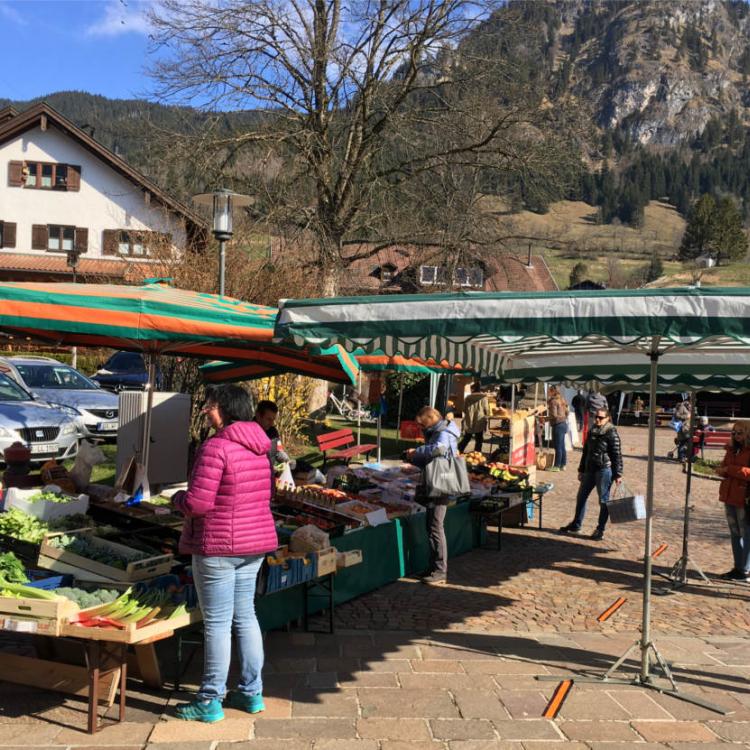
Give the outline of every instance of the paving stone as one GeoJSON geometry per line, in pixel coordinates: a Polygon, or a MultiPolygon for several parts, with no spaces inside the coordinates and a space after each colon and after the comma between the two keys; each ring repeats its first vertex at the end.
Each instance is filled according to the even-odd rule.
{"type": "Polygon", "coordinates": [[[317,672],[335,672],[340,675],[350,672],[356,672],[363,671],[363,660],[356,658],[330,657],[317,658],[317,672]]]}
{"type": "Polygon", "coordinates": [[[362,688],[366,687],[381,688],[395,688],[399,687],[399,680],[396,673],[384,672],[355,672],[338,676],[338,684],[340,688],[362,688]]]}
{"type": "Polygon", "coordinates": [[[316,670],[317,662],[316,658],[312,657],[305,658],[278,658],[267,660],[265,670],[269,674],[286,674],[290,673],[295,674],[299,673],[303,674],[307,674],[316,670]]]}
{"type": "Polygon", "coordinates": [[[292,702],[290,697],[279,697],[264,695],[265,710],[259,714],[250,715],[246,712],[236,709],[224,707],[225,718],[243,719],[252,718],[289,718],[292,714],[292,702]]]}
{"type": "Polygon", "coordinates": [[[504,741],[496,740],[457,740],[448,742],[449,750],[524,750],[524,746],[521,742],[508,741],[504,741]]]}
{"type": "Polygon", "coordinates": [[[168,743],[221,740],[225,741],[244,740],[249,739],[253,726],[253,719],[247,718],[227,718],[222,721],[211,724],[174,719],[160,722],[154,726],[149,738],[150,743],[168,743]]]}
{"type": "Polygon", "coordinates": [[[647,742],[707,742],[716,741],[717,737],[703,724],[693,721],[653,721],[649,722],[643,721],[633,721],[632,726],[647,742]]]}
{"type": "Polygon", "coordinates": [[[709,729],[720,737],[731,742],[750,742],[750,722],[741,722],[728,720],[719,722],[710,722],[706,725],[709,729]]]}
{"type": "Polygon", "coordinates": [[[631,718],[645,720],[643,719],[666,720],[674,718],[660,705],[651,696],[647,691],[637,690],[613,690],[608,692],[610,697],[618,704],[629,714],[631,718]]]}
{"type": "Polygon", "coordinates": [[[448,747],[447,743],[439,741],[416,741],[386,740],[381,743],[381,750],[444,750],[448,747]]]}
{"type": "Polygon", "coordinates": [[[606,693],[602,691],[580,691],[574,686],[566,698],[558,715],[561,720],[625,720],[631,718],[631,714],[619,705],[606,693]]]}
{"type": "MultiPolygon", "coordinates": [[[[554,688],[555,684],[550,682],[537,680],[533,674],[525,674],[523,675],[492,675],[493,679],[502,695],[504,691],[521,691],[544,692],[547,688],[551,693],[554,688]]],[[[479,678],[482,675],[471,675],[471,677],[479,678]]],[[[541,671],[536,674],[543,673],[541,671]]]]}
{"type": "MultiPolygon", "coordinates": [[[[255,739],[249,741],[233,743],[219,743],[214,750],[279,750],[279,742],[275,739],[255,739]]],[[[283,750],[311,750],[312,740],[302,740],[286,739],[283,744],[283,750]]],[[[166,750],[166,746],[159,746],[155,746],[154,750],[157,750],[162,747],[166,750]]]]}
{"type": "Polygon", "coordinates": [[[377,740],[369,739],[323,739],[314,741],[313,746],[314,750],[378,750],[379,744],[377,740]]]}
{"type": "Polygon", "coordinates": [[[489,721],[480,719],[447,720],[443,719],[440,719],[429,722],[435,739],[449,740],[492,739],[496,737],[493,726],[489,721]]]}
{"type": "Polygon", "coordinates": [[[431,736],[427,722],[421,719],[394,719],[373,718],[357,720],[357,732],[360,737],[371,739],[404,740],[404,741],[429,740],[431,736]]]}
{"type": "Polygon", "coordinates": [[[61,727],[56,725],[43,723],[35,724],[31,726],[25,723],[17,723],[15,724],[2,724],[0,731],[0,744],[5,745],[10,745],[16,742],[21,742],[36,745],[52,744],[61,731],[61,727]]]}
{"type": "Polygon", "coordinates": [[[322,692],[314,690],[295,690],[292,694],[292,717],[331,717],[335,718],[350,717],[356,717],[358,713],[357,695],[352,691],[340,692],[322,692]]]}
{"type": "Polygon", "coordinates": [[[62,745],[100,746],[109,745],[131,745],[144,744],[149,737],[153,726],[149,723],[116,722],[101,727],[97,733],[93,735],[87,734],[82,726],[80,730],[64,727],[55,738],[55,744],[62,745]]]}
{"type": "Polygon", "coordinates": [[[393,660],[373,661],[369,661],[363,664],[363,669],[375,672],[391,672],[398,673],[402,672],[407,673],[412,671],[410,660],[394,659],[393,660]]]}
{"type": "Polygon", "coordinates": [[[402,717],[425,718],[459,718],[458,710],[446,691],[421,691],[365,688],[358,690],[362,718],[398,718],[402,717]]]}
{"type": "Polygon", "coordinates": [[[552,721],[544,719],[531,719],[529,720],[516,720],[494,721],[495,728],[498,733],[500,739],[507,740],[558,740],[563,739],[552,721]]]}
{"type": "Polygon", "coordinates": [[[412,670],[416,673],[465,673],[460,661],[440,660],[420,660],[412,659],[411,664],[412,670]]]}
{"type": "Polygon", "coordinates": [[[548,699],[541,692],[527,691],[518,691],[514,692],[504,691],[500,693],[500,699],[512,719],[520,719],[537,718],[541,717],[547,705],[548,699]]]}
{"type": "MultiPolygon", "coordinates": [[[[659,694],[654,692],[652,696],[653,700],[665,709],[670,715],[679,721],[691,721],[714,720],[718,717],[716,713],[708,709],[678,699],[671,696],[659,694]]],[[[723,701],[724,696],[718,694],[714,700],[717,704],[721,705],[723,701]]],[[[684,686],[683,690],[692,692],[688,686],[684,686]]],[[[709,700],[713,699],[705,696],[709,700]]]]}
{"type": "MultiPolygon", "coordinates": [[[[651,743],[639,742],[635,744],[631,742],[590,742],[586,743],[591,750],[634,750],[634,746],[638,750],[667,750],[670,746],[658,743],[651,743]]],[[[731,750],[725,747],[724,750],[731,750]]],[[[706,750],[708,749],[701,745],[706,750]]],[[[567,750],[567,744],[565,750],[567,750]]],[[[543,748],[538,749],[543,750],[543,748]]]]}
{"type": "Polygon", "coordinates": [[[442,645],[436,644],[420,647],[421,657],[426,660],[457,660],[462,661],[487,660],[495,656],[497,652],[494,647],[487,649],[464,647],[460,645],[442,645]]]}
{"type": "Polygon", "coordinates": [[[352,739],[356,738],[354,721],[347,719],[300,718],[290,719],[258,719],[255,724],[255,737],[259,739],[265,738],[292,739],[352,739]]]}
{"type": "Polygon", "coordinates": [[[454,698],[464,719],[490,719],[505,720],[511,718],[505,707],[496,694],[483,692],[474,690],[470,691],[460,690],[462,691],[453,691],[454,698]]]}
{"type": "MultiPolygon", "coordinates": [[[[211,750],[213,743],[212,741],[204,741],[202,742],[181,742],[159,743],[150,743],[146,746],[146,750],[211,750]]],[[[114,748],[107,747],[107,750],[114,750],[114,748]]],[[[228,745],[224,743],[224,747],[228,747],[228,745]]],[[[234,742],[231,747],[235,747],[234,742]]],[[[141,746],[136,746],[140,748],[141,746]]]]}
{"type": "Polygon", "coordinates": [[[312,673],[307,676],[306,685],[307,687],[319,689],[335,689],[338,685],[338,674],[335,672],[316,672],[312,673]]]}
{"type": "Polygon", "coordinates": [[[637,742],[641,739],[628,722],[600,721],[562,721],[558,725],[562,733],[570,739],[588,743],[595,742],[637,742]]]}
{"type": "Polygon", "coordinates": [[[433,689],[441,689],[453,691],[481,691],[490,692],[496,690],[497,686],[493,679],[492,675],[482,674],[441,674],[436,678],[435,674],[425,673],[399,673],[397,677],[402,688],[410,690],[433,689]]]}
{"type": "MultiPolygon", "coordinates": [[[[725,742],[716,741],[714,742],[670,742],[668,746],[672,750],[740,750],[740,748],[748,747],[748,745],[734,744],[725,743],[725,742]]],[[[639,745],[638,750],[641,750],[639,745]]]]}
{"type": "Polygon", "coordinates": [[[498,658],[494,660],[480,660],[463,662],[463,667],[468,674],[516,675],[533,675],[546,673],[548,670],[542,666],[531,662],[515,661],[504,661],[498,658]]]}

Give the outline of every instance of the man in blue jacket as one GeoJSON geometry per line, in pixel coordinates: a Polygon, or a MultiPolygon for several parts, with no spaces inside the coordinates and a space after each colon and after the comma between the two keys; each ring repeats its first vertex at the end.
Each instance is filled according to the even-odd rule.
{"type": "MultiPolygon", "coordinates": [[[[458,456],[457,444],[460,433],[455,423],[444,420],[440,411],[426,405],[416,414],[415,421],[422,427],[425,440],[424,445],[407,451],[407,460],[416,466],[423,468],[438,456],[458,456]]],[[[439,497],[422,499],[427,509],[426,518],[430,550],[430,571],[421,579],[423,583],[437,585],[445,584],[447,580],[447,545],[444,528],[444,523],[449,497],[439,497]]]]}

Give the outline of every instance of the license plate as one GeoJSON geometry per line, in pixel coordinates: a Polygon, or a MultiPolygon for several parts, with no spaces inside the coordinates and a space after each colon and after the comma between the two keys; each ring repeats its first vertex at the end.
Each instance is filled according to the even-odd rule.
{"type": "Polygon", "coordinates": [[[118,420],[111,421],[101,422],[97,424],[97,431],[113,431],[118,429],[119,424],[118,420]]]}
{"type": "Polygon", "coordinates": [[[30,444],[30,450],[32,454],[47,453],[57,453],[58,449],[58,444],[53,443],[49,444],[38,444],[30,444]]]}

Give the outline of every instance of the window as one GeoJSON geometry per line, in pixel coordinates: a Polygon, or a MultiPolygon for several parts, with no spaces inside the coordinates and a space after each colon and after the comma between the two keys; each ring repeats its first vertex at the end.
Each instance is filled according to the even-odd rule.
{"type": "Polygon", "coordinates": [[[71,226],[49,225],[48,230],[48,234],[47,249],[51,251],[57,251],[66,252],[73,249],[75,238],[75,227],[71,226]]]}
{"type": "Polygon", "coordinates": [[[392,281],[395,275],[396,271],[396,267],[388,262],[380,267],[380,280],[386,283],[392,281]]]}
{"type": "Polygon", "coordinates": [[[454,282],[457,286],[464,287],[481,288],[483,285],[483,273],[481,268],[468,268],[458,267],[455,272],[454,282]]]}
{"type": "Polygon", "coordinates": [[[136,232],[121,231],[118,243],[118,252],[120,255],[133,256],[137,257],[147,255],[147,249],[144,244],[144,233],[136,232]]]}
{"type": "Polygon", "coordinates": [[[420,266],[420,284],[425,285],[434,285],[437,281],[437,272],[438,270],[436,266],[420,266]]]}
{"type": "Polygon", "coordinates": [[[31,161],[24,162],[12,160],[9,164],[9,187],[23,187],[31,189],[39,189],[63,191],[80,191],[80,181],[81,167],[67,164],[31,161]]]}

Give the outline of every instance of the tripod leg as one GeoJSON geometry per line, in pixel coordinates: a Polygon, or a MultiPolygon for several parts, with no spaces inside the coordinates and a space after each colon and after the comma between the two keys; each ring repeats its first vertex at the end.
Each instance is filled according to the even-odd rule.
{"type": "Polygon", "coordinates": [[[711,584],[711,580],[709,579],[698,565],[689,558],[687,559],[687,565],[692,567],[693,569],[706,583],[711,584]]]}
{"type": "Polygon", "coordinates": [[[676,684],[674,677],[668,665],[661,655],[653,641],[649,645],[661,670],[670,683],[676,693],[679,689],[676,684]]]}
{"type": "Polygon", "coordinates": [[[620,667],[627,659],[634,650],[638,649],[640,645],[640,641],[635,641],[626,651],[609,669],[602,678],[603,681],[606,681],[616,673],[620,667]]]}

